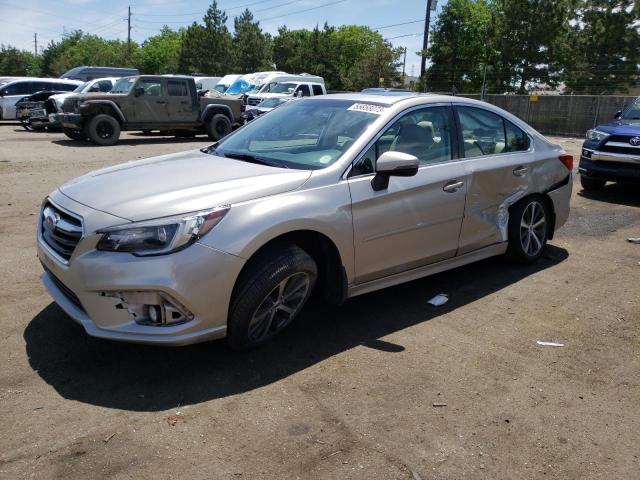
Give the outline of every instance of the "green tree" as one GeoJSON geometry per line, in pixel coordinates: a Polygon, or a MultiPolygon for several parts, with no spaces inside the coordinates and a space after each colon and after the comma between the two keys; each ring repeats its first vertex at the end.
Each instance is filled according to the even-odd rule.
{"type": "Polygon", "coordinates": [[[213,0],[203,19],[204,26],[195,22],[187,28],[184,34],[179,64],[181,72],[188,73],[198,72],[210,75],[223,75],[231,71],[233,66],[232,37],[226,25],[227,19],[226,13],[218,8],[217,1],[213,0]]]}
{"type": "Polygon", "coordinates": [[[183,39],[184,30],[175,31],[165,25],[159,34],[146,39],[136,51],[133,57],[133,61],[135,65],[142,73],[149,74],[163,74],[179,72],[179,62],[183,39]]]}
{"type": "Polygon", "coordinates": [[[263,32],[259,25],[259,22],[255,21],[252,13],[246,8],[243,13],[234,19],[234,33],[232,42],[235,61],[235,67],[234,71],[238,73],[247,73],[271,69],[272,64],[272,44],[270,35],[263,32]]]}
{"type": "Polygon", "coordinates": [[[581,0],[570,36],[570,47],[564,77],[568,91],[575,93],[586,93],[597,94],[604,93],[625,92],[629,86],[635,84],[640,78],[639,66],[640,62],[640,2],[632,0],[581,0]]]}
{"type": "Polygon", "coordinates": [[[10,46],[0,45],[0,74],[8,76],[38,76],[40,73],[40,67],[38,59],[30,52],[18,49],[10,46]]]}
{"type": "Polygon", "coordinates": [[[426,80],[428,89],[432,91],[449,91],[454,88],[461,92],[480,91],[482,84],[485,65],[493,61],[494,52],[489,33],[494,30],[491,5],[485,0],[449,0],[443,9],[430,33],[431,41],[431,46],[426,52],[432,63],[428,70],[426,80]]]}

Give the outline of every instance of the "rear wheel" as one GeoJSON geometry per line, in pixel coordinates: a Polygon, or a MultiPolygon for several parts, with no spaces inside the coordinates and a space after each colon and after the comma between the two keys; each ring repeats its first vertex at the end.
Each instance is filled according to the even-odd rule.
{"type": "Polygon", "coordinates": [[[253,347],[267,342],[291,324],[306,302],[315,284],[317,276],[317,267],[315,262],[306,252],[294,244],[279,251],[272,251],[255,259],[253,264],[243,274],[234,291],[228,321],[227,340],[231,347],[238,349],[253,347]]]}
{"type": "Polygon", "coordinates": [[[73,140],[80,141],[86,140],[87,138],[86,134],[81,130],[79,129],[75,129],[67,128],[63,127],[62,130],[65,135],[69,138],[73,140]]]}
{"type": "Polygon", "coordinates": [[[581,184],[584,190],[602,190],[607,182],[601,179],[581,175],[580,178],[581,184]]]}
{"type": "Polygon", "coordinates": [[[104,114],[100,114],[92,117],[87,126],[87,133],[91,141],[101,146],[108,146],[116,144],[120,135],[120,125],[116,119],[109,115],[104,114]]]}
{"type": "Polygon", "coordinates": [[[509,240],[507,252],[507,257],[520,263],[532,263],[539,259],[542,254],[548,238],[550,222],[550,216],[545,202],[539,195],[525,199],[513,206],[510,212],[508,231],[509,240]]]}
{"type": "Polygon", "coordinates": [[[231,122],[227,116],[223,114],[215,114],[209,121],[207,125],[207,133],[210,139],[215,141],[219,140],[230,133],[232,127],[231,122]]]}

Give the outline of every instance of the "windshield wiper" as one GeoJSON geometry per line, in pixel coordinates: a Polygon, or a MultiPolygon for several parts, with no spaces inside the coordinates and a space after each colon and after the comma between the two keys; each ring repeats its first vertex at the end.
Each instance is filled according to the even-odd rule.
{"type": "Polygon", "coordinates": [[[222,153],[218,152],[215,154],[229,158],[235,159],[252,163],[274,167],[283,168],[289,168],[287,165],[279,163],[270,162],[263,158],[249,154],[242,153],[236,152],[228,152],[222,153]]]}

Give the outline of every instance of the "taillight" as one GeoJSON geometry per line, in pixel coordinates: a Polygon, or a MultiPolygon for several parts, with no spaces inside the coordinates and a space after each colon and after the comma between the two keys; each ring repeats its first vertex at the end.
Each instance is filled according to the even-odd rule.
{"type": "Polygon", "coordinates": [[[565,154],[561,154],[558,158],[565,166],[569,171],[572,171],[573,167],[573,156],[569,154],[563,153],[565,154]]]}

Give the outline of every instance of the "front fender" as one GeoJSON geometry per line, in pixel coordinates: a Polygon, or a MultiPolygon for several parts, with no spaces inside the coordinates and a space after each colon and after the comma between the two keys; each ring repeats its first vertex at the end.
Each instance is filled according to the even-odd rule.
{"type": "Polygon", "coordinates": [[[296,231],[312,231],[320,233],[332,240],[338,250],[347,274],[348,282],[352,283],[354,276],[353,230],[351,208],[351,200],[347,183],[340,183],[309,190],[300,190],[232,205],[226,217],[206,236],[200,242],[217,249],[248,260],[258,249],[277,237],[296,231]]]}

